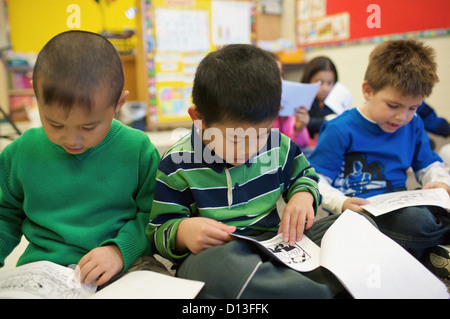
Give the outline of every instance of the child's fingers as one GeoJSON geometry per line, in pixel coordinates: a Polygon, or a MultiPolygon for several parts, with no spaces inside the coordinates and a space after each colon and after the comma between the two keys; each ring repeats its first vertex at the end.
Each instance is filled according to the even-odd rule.
{"type": "Polygon", "coordinates": [[[108,271],[103,271],[97,278],[96,284],[99,286],[101,286],[107,283],[114,275],[112,272],[108,271]]]}
{"type": "Polygon", "coordinates": [[[299,214],[296,238],[296,241],[300,241],[302,239],[305,229],[307,229],[311,228],[314,222],[314,211],[315,210],[312,209],[308,210],[304,213],[299,214]]]}
{"type": "MultiPolygon", "coordinates": [[[[102,269],[97,265],[96,267],[92,269],[89,273],[87,273],[83,282],[88,285],[97,280],[103,273],[103,269],[102,269]]],[[[102,285],[100,284],[97,282],[98,285],[102,285]]]]}
{"type": "Polygon", "coordinates": [[[313,226],[314,222],[314,211],[310,212],[309,212],[306,222],[306,224],[305,229],[309,229],[313,226]]]}
{"type": "Polygon", "coordinates": [[[90,284],[95,281],[99,286],[104,284],[123,268],[123,261],[121,253],[119,249],[116,245],[109,245],[95,248],[81,258],[76,268],[76,273],[78,270],[80,281],[81,283],[90,284]]]}
{"type": "Polygon", "coordinates": [[[311,228],[314,222],[314,212],[312,209],[309,211],[298,211],[285,210],[281,222],[278,232],[283,234],[283,240],[291,245],[294,245],[296,241],[300,241],[302,238],[305,229],[311,228]]]}
{"type": "Polygon", "coordinates": [[[214,220],[206,220],[207,225],[203,237],[201,240],[201,248],[196,251],[195,254],[203,250],[215,246],[222,245],[234,239],[230,234],[236,230],[236,227],[227,225],[214,220]]]}
{"type": "Polygon", "coordinates": [[[234,233],[232,232],[236,231],[236,226],[231,226],[220,222],[216,222],[219,224],[217,225],[218,229],[219,229],[229,234],[230,233],[234,233]]]}
{"type": "Polygon", "coordinates": [[[305,214],[299,214],[298,216],[296,225],[293,225],[290,227],[295,226],[295,233],[291,235],[289,244],[292,245],[290,246],[294,245],[296,241],[300,241],[302,237],[304,230],[305,226],[306,216],[305,214]]]}
{"type": "Polygon", "coordinates": [[[79,263],[77,264],[77,268],[76,270],[79,274],[80,282],[82,283],[86,283],[86,278],[91,271],[95,268],[96,264],[91,262],[90,254],[88,253],[80,259],[79,263]]]}
{"type": "Polygon", "coordinates": [[[222,245],[232,240],[233,239],[229,234],[227,237],[223,237],[219,238],[215,237],[208,237],[206,241],[205,239],[204,245],[204,249],[220,245],[222,245]]]}
{"type": "Polygon", "coordinates": [[[99,272],[99,270],[96,264],[91,262],[89,262],[80,267],[80,282],[83,283],[88,284],[88,285],[94,281],[100,276],[101,272],[99,272]]]}
{"type": "Polygon", "coordinates": [[[286,208],[283,214],[280,225],[278,231],[278,233],[282,233],[283,235],[283,241],[288,242],[289,240],[289,231],[290,219],[290,215],[287,210],[287,208],[286,208]]]}
{"type": "Polygon", "coordinates": [[[346,200],[345,201],[343,205],[342,211],[344,211],[347,209],[349,209],[356,212],[362,212],[364,211],[362,207],[360,206],[364,205],[369,204],[371,203],[366,199],[357,197],[351,197],[346,200]]]}
{"type": "Polygon", "coordinates": [[[210,232],[207,235],[207,242],[208,244],[217,245],[225,243],[231,240],[232,238],[233,237],[229,234],[232,233],[228,231],[229,229],[223,230],[225,229],[217,228],[211,228],[210,232]]]}
{"type": "Polygon", "coordinates": [[[290,209],[286,208],[283,214],[282,220],[279,229],[278,233],[282,232],[283,236],[283,240],[291,245],[294,245],[297,237],[298,233],[303,232],[302,226],[298,225],[304,223],[304,218],[302,222],[298,215],[290,209]]]}

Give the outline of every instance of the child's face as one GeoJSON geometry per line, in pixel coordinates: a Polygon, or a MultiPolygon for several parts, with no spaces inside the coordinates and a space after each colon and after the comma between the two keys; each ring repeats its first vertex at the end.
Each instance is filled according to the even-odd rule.
{"type": "Polygon", "coordinates": [[[367,102],[361,108],[362,113],[371,120],[377,123],[384,132],[391,133],[410,122],[419,106],[422,104],[423,96],[403,96],[395,89],[389,86],[375,93],[365,81],[363,87],[363,95],[367,102]]]}
{"type": "Polygon", "coordinates": [[[228,164],[235,165],[240,165],[244,163],[253,155],[257,153],[266,145],[270,131],[273,125],[273,121],[268,121],[257,125],[245,123],[215,123],[209,127],[203,126],[202,133],[202,139],[204,144],[215,152],[216,155],[225,160],[228,164]]]}
{"type": "Polygon", "coordinates": [[[113,118],[125,101],[122,96],[118,106],[105,105],[103,99],[97,96],[90,112],[81,107],[75,106],[67,113],[63,108],[56,105],[51,106],[39,104],[39,109],[42,125],[47,136],[53,143],[60,146],[67,152],[71,154],[81,154],[90,148],[97,146],[105,138],[109,131],[113,118]]]}
{"type": "Polygon", "coordinates": [[[321,85],[317,93],[316,98],[321,101],[325,100],[328,95],[333,87],[335,83],[336,79],[335,78],[334,72],[330,71],[331,70],[327,70],[325,71],[320,71],[314,75],[311,79],[310,83],[316,83],[317,81],[321,81],[321,85]]]}

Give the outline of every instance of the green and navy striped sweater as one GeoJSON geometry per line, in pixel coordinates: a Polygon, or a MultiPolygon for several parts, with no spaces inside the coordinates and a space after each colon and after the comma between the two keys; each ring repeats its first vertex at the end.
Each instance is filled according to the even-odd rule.
{"type": "Polygon", "coordinates": [[[266,147],[244,164],[237,166],[230,166],[217,156],[212,161],[204,159],[206,145],[198,143],[199,135],[194,131],[182,138],[163,155],[157,173],[154,199],[147,234],[152,243],[153,251],[176,263],[180,262],[189,254],[179,255],[175,252],[175,238],[178,225],[183,219],[197,216],[210,218],[236,227],[241,230],[248,229],[266,231],[277,231],[280,221],[275,205],[281,194],[287,202],[295,192],[308,191],[315,197],[315,212],[321,200],[317,185],[318,177],[297,145],[286,136],[275,130],[271,130],[266,147]]]}

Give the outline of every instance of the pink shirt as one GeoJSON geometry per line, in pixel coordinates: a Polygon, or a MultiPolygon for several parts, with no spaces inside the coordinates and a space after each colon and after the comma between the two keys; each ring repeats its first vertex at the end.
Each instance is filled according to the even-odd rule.
{"type": "Polygon", "coordinates": [[[274,126],[273,127],[277,129],[284,134],[290,138],[299,145],[300,148],[303,148],[309,145],[310,139],[309,133],[306,127],[306,125],[300,132],[296,132],[294,128],[295,124],[295,116],[291,116],[289,117],[277,117],[274,122],[274,126]]]}

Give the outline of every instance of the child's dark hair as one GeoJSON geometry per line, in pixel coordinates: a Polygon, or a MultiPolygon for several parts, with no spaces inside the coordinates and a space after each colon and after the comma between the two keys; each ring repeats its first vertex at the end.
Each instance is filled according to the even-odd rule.
{"type": "Polygon", "coordinates": [[[281,81],[279,69],[273,58],[266,52],[252,45],[240,44],[232,44],[210,53],[202,60],[197,69],[194,81],[192,95],[193,101],[198,111],[203,117],[204,122],[208,125],[226,120],[256,124],[275,119],[280,109],[281,93],[281,81]]]}
{"type": "Polygon", "coordinates": [[[338,80],[338,73],[336,68],[334,64],[329,58],[324,56],[320,56],[313,59],[307,64],[304,71],[303,76],[300,82],[303,83],[310,83],[312,78],[314,77],[314,75],[321,71],[331,71],[334,73],[335,77],[335,82],[339,81],[338,80]]]}
{"type": "Polygon", "coordinates": [[[34,89],[38,102],[48,105],[56,105],[63,108],[69,113],[71,107],[75,105],[84,108],[89,111],[94,103],[95,93],[100,91],[105,92],[105,107],[116,105],[123,90],[124,78],[120,57],[112,44],[99,34],[79,30],[63,32],[51,39],[39,53],[34,69],[33,76],[34,89]]]}
{"type": "Polygon", "coordinates": [[[374,49],[370,55],[369,62],[365,75],[365,79],[375,93],[383,89],[388,86],[392,87],[399,91],[403,96],[419,96],[426,97],[430,95],[433,87],[439,80],[436,73],[437,67],[435,60],[435,50],[420,41],[414,40],[393,40],[381,43],[374,49]]]}

